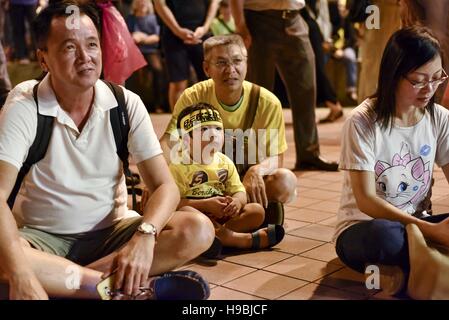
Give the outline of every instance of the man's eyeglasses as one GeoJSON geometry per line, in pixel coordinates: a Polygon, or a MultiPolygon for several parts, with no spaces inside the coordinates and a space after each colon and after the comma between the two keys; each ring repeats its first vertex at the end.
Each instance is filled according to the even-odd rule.
{"type": "Polygon", "coordinates": [[[214,62],[215,61],[208,61],[217,68],[220,69],[225,69],[226,67],[230,67],[231,65],[235,67],[239,67],[244,64],[244,62],[247,60],[243,57],[239,57],[241,58],[234,58],[230,60],[220,59],[214,62]]]}
{"type": "Polygon", "coordinates": [[[405,79],[411,83],[413,88],[416,89],[422,89],[428,86],[429,84],[434,88],[438,87],[441,84],[446,80],[448,79],[448,76],[446,72],[442,68],[442,76],[438,79],[433,80],[429,81],[425,81],[419,82],[413,81],[405,77],[405,79]]]}

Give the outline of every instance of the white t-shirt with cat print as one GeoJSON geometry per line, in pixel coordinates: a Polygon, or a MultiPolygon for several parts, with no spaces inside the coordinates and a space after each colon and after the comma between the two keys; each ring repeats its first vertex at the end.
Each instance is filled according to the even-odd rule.
{"type": "Polygon", "coordinates": [[[392,126],[394,128],[381,129],[380,124],[375,122],[375,115],[372,111],[372,100],[367,99],[354,109],[343,127],[341,155],[339,168],[344,171],[343,186],[334,240],[348,227],[358,222],[372,219],[371,217],[361,212],[358,208],[353,194],[348,170],[371,171],[375,173],[377,195],[403,211],[418,216],[425,216],[430,203],[430,188],[434,162],[440,167],[449,163],[449,111],[436,103],[433,122],[428,111],[416,125],[409,127],[392,126]]]}

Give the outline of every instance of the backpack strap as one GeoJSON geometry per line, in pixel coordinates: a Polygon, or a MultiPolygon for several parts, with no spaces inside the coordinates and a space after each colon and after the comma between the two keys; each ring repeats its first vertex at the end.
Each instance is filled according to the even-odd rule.
{"type": "MultiPolygon", "coordinates": [[[[245,118],[242,128],[243,131],[252,128],[255,118],[257,111],[258,104],[260,93],[260,86],[252,83],[252,87],[250,93],[247,112],[245,118]]],[[[247,163],[241,164],[235,164],[237,171],[242,180],[247,171],[251,165],[247,163]]],[[[246,147],[244,151],[246,158],[247,156],[247,152],[246,147]]],[[[245,136],[245,146],[247,141],[245,136]]],[[[235,156],[233,159],[235,160],[235,156]]]]}
{"type": "Polygon", "coordinates": [[[123,89],[119,86],[111,82],[105,81],[103,80],[113,93],[118,103],[117,107],[110,110],[110,121],[114,136],[117,153],[122,162],[123,169],[125,176],[130,178],[131,183],[133,210],[136,210],[137,206],[136,192],[135,187],[135,181],[129,168],[129,152],[127,144],[128,142],[128,135],[130,130],[128,113],[126,108],[126,104],[123,89]]]}
{"type": "Polygon", "coordinates": [[[257,84],[252,84],[252,87],[250,93],[247,112],[243,126],[243,131],[247,130],[247,129],[251,128],[254,122],[258,104],[260,93],[260,86],[256,85],[257,84]]]}
{"type": "Polygon", "coordinates": [[[33,87],[33,97],[36,105],[37,117],[37,126],[36,135],[34,140],[29,150],[28,155],[19,172],[14,186],[8,199],[8,206],[12,209],[14,202],[19,190],[22,183],[25,177],[29,171],[32,165],[43,159],[46,153],[50,140],[52,132],[53,127],[54,117],[42,115],[39,113],[39,109],[37,93],[39,82],[33,87]]]}

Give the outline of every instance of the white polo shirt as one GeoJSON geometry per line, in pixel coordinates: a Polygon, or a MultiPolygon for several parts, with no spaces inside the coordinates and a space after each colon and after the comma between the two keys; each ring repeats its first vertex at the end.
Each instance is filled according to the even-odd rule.
{"type": "MultiPolygon", "coordinates": [[[[47,75],[40,84],[38,90],[39,114],[55,117],[51,139],[45,157],[31,168],[17,196],[13,209],[14,218],[19,226],[27,226],[58,234],[70,234],[102,229],[125,217],[136,216],[136,212],[127,209],[127,191],[121,162],[116,152],[116,147],[108,111],[117,106],[117,101],[108,86],[99,80],[95,85],[95,96],[91,114],[81,133],[70,117],[58,104],[47,75]]],[[[17,85],[11,92],[0,115],[0,159],[13,165],[19,170],[27,157],[28,151],[34,140],[37,128],[37,119],[36,108],[32,93],[36,80],[30,80],[17,85]]],[[[147,111],[142,101],[136,94],[124,89],[125,99],[129,117],[130,127],[128,142],[128,149],[136,164],[162,153],[159,143],[147,111]]]]}

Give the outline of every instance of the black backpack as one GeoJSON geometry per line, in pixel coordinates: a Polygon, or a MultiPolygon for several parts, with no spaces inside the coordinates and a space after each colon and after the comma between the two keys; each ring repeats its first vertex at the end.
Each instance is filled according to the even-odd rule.
{"type": "MultiPolygon", "coordinates": [[[[51,137],[53,127],[54,117],[41,115],[39,112],[39,108],[37,96],[37,91],[39,83],[33,87],[33,97],[36,103],[37,121],[37,127],[36,136],[29,150],[28,155],[19,172],[15,183],[7,202],[12,210],[18,192],[25,177],[30,170],[31,166],[43,159],[46,153],[51,137]]],[[[112,91],[118,103],[117,107],[110,109],[110,121],[113,131],[117,154],[121,160],[124,172],[126,177],[131,177],[131,181],[135,181],[129,168],[129,160],[128,162],[129,153],[127,145],[128,139],[128,134],[130,129],[123,89],[119,86],[109,82],[104,81],[112,91]]],[[[132,186],[133,210],[137,206],[134,182],[132,186]]]]}

